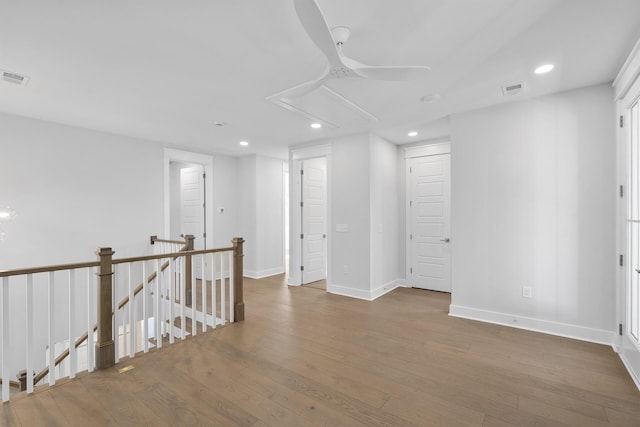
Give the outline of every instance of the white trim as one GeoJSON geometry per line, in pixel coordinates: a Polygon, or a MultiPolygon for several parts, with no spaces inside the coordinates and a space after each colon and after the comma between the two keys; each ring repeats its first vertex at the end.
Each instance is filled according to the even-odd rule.
{"type": "Polygon", "coordinates": [[[284,266],[278,266],[280,267],[275,267],[267,269],[257,271],[251,270],[244,270],[243,272],[245,277],[256,279],[260,279],[284,273],[284,266]]]}
{"type": "Polygon", "coordinates": [[[427,144],[416,146],[412,146],[404,148],[405,152],[405,159],[435,155],[442,154],[447,154],[451,153],[451,145],[450,140],[446,142],[442,142],[427,144]]]}
{"type": "Polygon", "coordinates": [[[300,192],[298,187],[299,169],[299,161],[322,157],[326,158],[326,181],[327,187],[326,200],[327,240],[326,238],[327,274],[327,283],[331,283],[331,262],[332,258],[331,239],[331,234],[327,231],[332,230],[331,211],[331,144],[326,142],[321,144],[301,147],[290,147],[289,158],[289,196],[290,200],[289,209],[289,220],[290,224],[289,237],[290,241],[289,250],[289,269],[288,284],[292,286],[297,286],[301,285],[300,264],[302,266],[300,238],[295,238],[301,234],[300,201],[300,192]]]}
{"type": "Polygon", "coordinates": [[[569,338],[576,339],[601,344],[613,346],[616,335],[614,331],[610,331],[551,321],[510,314],[472,308],[454,305],[450,305],[450,316],[496,324],[569,338]]]}
{"type": "Polygon", "coordinates": [[[319,145],[309,146],[297,148],[291,148],[290,152],[291,154],[291,160],[298,160],[309,159],[318,157],[329,156],[331,153],[331,144],[321,144],[319,145]]]}
{"type": "Polygon", "coordinates": [[[201,164],[203,166],[206,177],[206,186],[205,201],[207,208],[207,216],[205,220],[207,237],[206,242],[208,248],[213,248],[214,237],[213,216],[212,208],[213,210],[213,156],[184,151],[167,148],[163,148],[163,186],[164,198],[163,202],[164,224],[164,234],[162,238],[170,238],[170,163],[174,161],[201,164]]]}
{"type": "Polygon", "coordinates": [[[327,284],[327,292],[348,297],[360,299],[368,301],[372,301],[390,292],[399,287],[403,286],[403,279],[395,279],[373,290],[366,290],[345,286],[327,284]]]}
{"type": "Polygon", "coordinates": [[[615,99],[619,100],[625,97],[632,85],[640,76],[640,38],[634,46],[629,55],[615,79],[612,85],[615,89],[615,99]]]}
{"type": "Polygon", "coordinates": [[[627,310],[627,276],[629,272],[629,264],[627,220],[628,196],[630,194],[628,162],[629,155],[628,150],[630,138],[630,116],[629,109],[640,96],[640,40],[638,40],[620,71],[613,84],[615,90],[616,110],[615,122],[617,138],[616,174],[617,184],[625,186],[625,198],[617,197],[616,236],[618,253],[623,255],[626,261],[624,267],[616,268],[616,321],[615,330],[619,324],[623,324],[623,336],[615,335],[614,346],[629,373],[640,390],[640,352],[637,346],[628,336],[629,314],[627,310]],[[620,116],[624,117],[625,127],[620,129],[618,122],[620,116]]]}

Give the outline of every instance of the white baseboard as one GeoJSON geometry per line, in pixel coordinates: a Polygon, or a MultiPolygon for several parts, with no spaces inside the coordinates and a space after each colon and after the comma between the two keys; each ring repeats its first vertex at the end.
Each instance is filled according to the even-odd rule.
{"type": "Polygon", "coordinates": [[[276,267],[268,269],[260,270],[257,271],[253,270],[244,270],[244,276],[254,279],[259,279],[275,275],[284,273],[285,271],[284,266],[279,266],[281,267],[276,267]]]}
{"type": "Polygon", "coordinates": [[[640,390],[640,352],[627,336],[621,336],[620,345],[613,346],[618,354],[628,372],[638,389],[640,390]]]}
{"type": "Polygon", "coordinates": [[[327,292],[344,296],[361,299],[369,301],[372,301],[400,286],[401,279],[396,279],[373,290],[364,290],[351,287],[328,284],[327,287],[327,292]]]}
{"type": "Polygon", "coordinates": [[[528,330],[585,341],[613,346],[615,337],[615,332],[606,330],[596,329],[563,323],[537,319],[516,315],[466,307],[462,306],[450,305],[449,314],[451,316],[486,322],[528,330]]]}

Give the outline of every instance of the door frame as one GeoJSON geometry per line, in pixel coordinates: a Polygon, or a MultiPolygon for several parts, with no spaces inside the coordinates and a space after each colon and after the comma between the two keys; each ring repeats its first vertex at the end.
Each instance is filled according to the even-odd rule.
{"type": "Polygon", "coordinates": [[[181,162],[198,164],[202,165],[206,175],[205,184],[205,202],[207,214],[205,218],[206,234],[205,242],[207,248],[213,248],[214,236],[213,217],[212,213],[213,205],[213,156],[172,149],[163,148],[163,186],[164,196],[163,200],[164,224],[163,238],[167,238],[170,234],[170,162],[181,162]]]}
{"type": "MultiPolygon", "coordinates": [[[[411,231],[411,210],[409,205],[411,196],[410,167],[410,161],[414,158],[431,156],[445,154],[451,154],[451,145],[450,141],[442,142],[442,141],[431,143],[426,142],[420,145],[413,145],[404,149],[405,171],[405,199],[404,201],[405,207],[405,268],[406,286],[410,286],[410,272],[412,261],[412,249],[410,235],[411,231]]],[[[451,208],[450,211],[450,238],[453,243],[453,229],[451,226],[451,208]]],[[[451,273],[451,294],[453,295],[454,288],[453,285],[453,277],[451,273]]],[[[450,180],[451,176],[452,162],[451,161],[450,172],[450,180]]],[[[450,263],[453,265],[453,258],[450,263]]],[[[449,197],[451,203],[451,193],[449,197]]]]}
{"type": "Polygon", "coordinates": [[[639,390],[640,388],[640,349],[629,336],[627,289],[628,272],[631,265],[629,250],[629,240],[627,218],[629,198],[631,192],[629,188],[629,173],[630,113],[629,108],[640,99],[640,40],[639,40],[614,81],[616,109],[616,135],[617,139],[616,152],[617,184],[624,187],[622,197],[616,188],[617,226],[617,244],[618,254],[623,257],[622,267],[617,259],[616,277],[617,281],[616,292],[616,325],[613,325],[616,332],[613,345],[639,390]],[[621,117],[624,122],[622,126],[618,122],[621,117]],[[618,328],[623,329],[620,334],[618,328]]]}
{"type": "Polygon", "coordinates": [[[290,202],[289,207],[290,213],[289,217],[290,225],[289,240],[290,238],[290,249],[288,285],[295,286],[300,286],[302,282],[302,278],[300,270],[300,265],[302,265],[302,253],[301,242],[299,237],[302,229],[300,202],[299,173],[301,161],[322,157],[326,158],[326,219],[327,235],[326,242],[327,290],[332,282],[331,256],[332,252],[331,245],[331,232],[332,228],[331,215],[331,144],[322,144],[313,146],[291,149],[289,153],[289,192],[290,202]]]}

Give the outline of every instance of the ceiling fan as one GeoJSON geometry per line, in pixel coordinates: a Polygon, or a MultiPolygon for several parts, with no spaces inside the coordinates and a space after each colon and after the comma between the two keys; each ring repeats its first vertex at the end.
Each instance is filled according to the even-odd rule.
{"type": "Polygon", "coordinates": [[[375,66],[363,64],[346,56],[342,52],[342,47],[351,34],[350,28],[339,26],[330,30],[316,0],[294,0],[295,11],[309,36],[327,58],[328,66],[320,77],[287,90],[285,97],[290,98],[300,97],[320,87],[326,80],[346,78],[361,78],[396,81],[420,79],[426,77],[431,68],[427,66],[375,66]]]}

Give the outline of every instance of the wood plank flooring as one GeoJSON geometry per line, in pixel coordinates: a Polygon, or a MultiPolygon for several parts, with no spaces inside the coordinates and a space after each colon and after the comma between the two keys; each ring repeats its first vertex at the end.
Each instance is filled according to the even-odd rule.
{"type": "Polygon", "coordinates": [[[621,426],[640,426],[640,394],[615,353],[609,347],[447,316],[450,295],[414,289],[398,289],[371,303],[333,295],[312,287],[286,287],[283,275],[261,280],[245,280],[246,320],[131,359],[122,359],[116,368],[84,375],[49,388],[44,386],[31,396],[20,395],[0,407],[0,426],[123,425],[177,426],[196,425],[231,426],[621,426]],[[118,368],[131,365],[135,368],[120,374],[118,368]]]}

